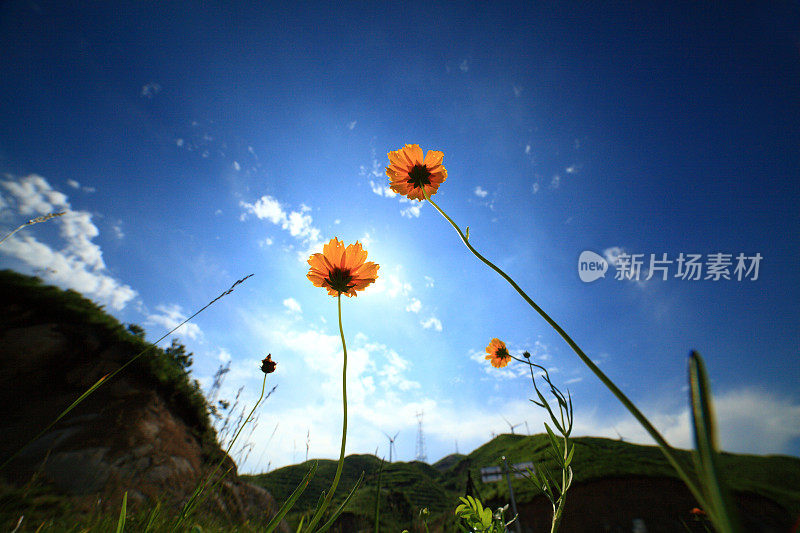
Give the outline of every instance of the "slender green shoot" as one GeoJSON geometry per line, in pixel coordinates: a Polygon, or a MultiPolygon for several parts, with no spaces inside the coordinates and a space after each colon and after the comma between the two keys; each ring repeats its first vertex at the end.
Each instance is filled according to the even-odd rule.
{"type": "MultiPolygon", "coordinates": [[[[181,525],[202,501],[201,496],[213,480],[215,475],[219,470],[223,463],[229,456],[230,451],[247,423],[251,421],[253,414],[258,406],[264,398],[266,379],[268,374],[265,371],[260,395],[257,401],[253,406],[248,415],[239,426],[224,455],[221,457],[213,471],[200,483],[199,483],[191,497],[184,506],[173,528],[173,532],[181,525]]],[[[228,472],[226,472],[216,481],[215,485],[223,479],[228,472]]]]}
{"type": "Polygon", "coordinates": [[[309,532],[314,531],[314,528],[322,517],[323,513],[328,507],[339,482],[344,462],[347,428],[347,397],[346,382],[347,360],[347,349],[342,324],[341,301],[341,292],[337,294],[338,310],[338,320],[341,339],[343,347],[343,370],[342,381],[343,403],[343,424],[340,456],[333,481],[322,503],[317,509],[306,529],[309,532]]]}
{"type": "MultiPolygon", "coordinates": [[[[266,526],[265,533],[272,533],[278,526],[286,514],[292,507],[308,486],[315,474],[318,466],[318,464],[315,460],[308,472],[289,497],[284,503],[272,519],[266,526]]],[[[304,518],[303,518],[298,527],[298,533],[303,524],[304,518]]]]}
{"type": "Polygon", "coordinates": [[[364,478],[364,472],[362,471],[361,475],[347,496],[329,519],[317,531],[317,533],[321,533],[329,529],[344,510],[346,506],[359,488],[360,488],[364,478]]]}
{"type": "Polygon", "coordinates": [[[533,403],[547,411],[550,416],[552,422],[561,435],[561,442],[547,423],[544,424],[551,446],[549,452],[561,469],[561,479],[560,484],[543,464],[537,466],[533,470],[529,469],[525,472],[519,472],[535,486],[542,491],[551,503],[553,510],[553,515],[551,523],[551,533],[555,533],[559,527],[566,501],[566,494],[572,483],[573,475],[571,464],[575,449],[574,445],[570,445],[569,437],[572,431],[574,418],[571,397],[568,393],[566,397],[552,382],[546,368],[530,361],[530,354],[526,351],[523,355],[525,359],[520,359],[510,354],[508,355],[515,360],[528,365],[531,375],[531,379],[539,400],[530,399],[533,403]],[[556,417],[546,398],[539,389],[533,371],[534,367],[540,370],[543,374],[543,378],[550,388],[550,393],[557,400],[560,417],[556,417]]]}
{"type": "Polygon", "coordinates": [[[126,512],[127,502],[127,490],[123,496],[122,504],[116,530],[116,533],[123,533],[126,521],[126,517],[127,511],[126,512]]]}
{"type": "Polygon", "coordinates": [[[719,475],[718,457],[719,451],[712,398],[705,365],[699,353],[692,351],[689,357],[689,381],[695,444],[694,456],[698,475],[702,482],[709,506],[705,510],[715,527],[722,533],[737,533],[742,529],[734,517],[728,492],[719,475]]]}
{"type": "Polygon", "coordinates": [[[382,459],[380,464],[378,473],[374,515],[375,515],[374,526],[374,533],[379,533],[380,529],[380,513],[381,485],[382,475],[384,460],[382,459]]]}
{"type": "Polygon", "coordinates": [[[517,285],[512,278],[482,255],[471,245],[467,236],[463,233],[458,225],[431,199],[424,187],[422,187],[425,198],[451,225],[456,231],[464,244],[475,256],[505,279],[538,314],[560,335],[581,360],[620,401],[656,442],[667,460],[673,467],[702,507],[709,507],[703,494],[673,453],[672,448],[652,424],[615,384],[600,369],[562,328],[517,285]]]}

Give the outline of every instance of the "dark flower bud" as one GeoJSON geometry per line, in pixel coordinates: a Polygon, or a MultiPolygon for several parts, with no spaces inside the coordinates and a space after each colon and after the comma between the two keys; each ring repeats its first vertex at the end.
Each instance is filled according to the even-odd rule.
{"type": "Polygon", "coordinates": [[[262,364],[261,369],[266,375],[275,371],[277,363],[271,360],[271,354],[268,354],[266,358],[262,360],[262,364]]]}
{"type": "Polygon", "coordinates": [[[532,356],[531,355],[528,351],[525,351],[523,354],[523,358],[524,356],[527,360],[528,359],[532,356]]]}

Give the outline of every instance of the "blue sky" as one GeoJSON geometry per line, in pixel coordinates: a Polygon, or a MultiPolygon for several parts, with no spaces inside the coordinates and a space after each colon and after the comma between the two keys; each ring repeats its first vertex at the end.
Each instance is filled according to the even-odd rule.
{"type": "Polygon", "coordinates": [[[0,229],[4,233],[42,213],[67,210],[65,217],[26,228],[0,246],[0,267],[31,273],[97,300],[122,321],[142,324],[152,341],[246,275],[255,275],[175,335],[194,353],[193,375],[207,388],[219,364],[231,363],[220,397],[253,403],[261,387],[260,359],[271,352],[279,367],[267,382],[279,386],[263,408],[250,440],[254,446],[240,470],[260,471],[306,459],[339,455],[341,353],[335,300],[306,280],[307,257],[333,237],[363,244],[380,268],[378,283],[342,304],[349,356],[350,425],[347,452],[389,454],[385,433],[398,433],[395,458],[414,458],[418,412],[422,412],[429,461],[474,448],[517,423],[516,432],[542,432],[543,413],[528,401],[534,391],[521,366],[492,369],[481,355],[493,336],[504,340],[514,354],[528,349],[574,397],[577,433],[648,442],[648,437],[561,340],[501,279],[471,256],[444,219],[429,206],[391,195],[384,171],[388,152],[409,144],[442,151],[449,176],[434,199],[462,226],[470,225],[471,243],[510,274],[634,400],[674,446],[690,446],[685,361],[690,348],[700,350],[710,370],[724,448],[735,452],[800,454],[798,266],[800,141],[800,9],[789,3],[760,6],[520,3],[467,4],[429,2],[403,5],[297,3],[290,8],[261,2],[79,3],[9,1],[0,6],[0,229]],[[640,278],[616,280],[614,263],[603,278],[584,283],[578,275],[578,256],[587,249],[608,260],[643,253],[640,278]],[[679,254],[700,255],[701,280],[676,278],[679,254]],[[705,279],[712,255],[731,254],[730,279],[705,279]],[[759,271],[736,279],[737,255],[760,256],[759,271]],[[668,258],[667,279],[647,275],[651,255],[668,258]]]}

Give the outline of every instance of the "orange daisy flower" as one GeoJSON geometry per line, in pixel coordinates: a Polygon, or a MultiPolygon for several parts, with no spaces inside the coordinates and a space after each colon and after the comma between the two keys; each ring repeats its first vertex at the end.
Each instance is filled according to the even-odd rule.
{"type": "Polygon", "coordinates": [[[386,173],[390,180],[390,188],[395,192],[409,198],[422,201],[425,197],[423,193],[423,186],[429,197],[436,193],[440,184],[447,179],[447,170],[442,166],[443,152],[433,150],[429,150],[423,160],[423,152],[419,145],[413,144],[387,154],[390,161],[390,166],[386,168],[386,173]]]}
{"type": "Polygon", "coordinates": [[[484,359],[491,360],[491,365],[496,368],[505,367],[511,359],[511,356],[506,347],[505,343],[497,338],[494,338],[486,348],[487,354],[484,359]]]}
{"type": "Polygon", "coordinates": [[[315,253],[308,260],[310,267],[307,276],[314,286],[327,288],[328,294],[332,296],[344,294],[349,297],[357,296],[356,291],[362,290],[376,280],[379,265],[373,262],[365,262],[367,254],[358,241],[346,247],[338,238],[334,238],[328,243],[324,245],[322,253],[315,253]]]}

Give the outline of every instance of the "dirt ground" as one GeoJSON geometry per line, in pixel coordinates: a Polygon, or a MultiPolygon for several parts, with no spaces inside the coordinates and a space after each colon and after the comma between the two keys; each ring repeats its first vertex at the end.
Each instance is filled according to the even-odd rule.
{"type": "MultiPolygon", "coordinates": [[[[620,532],[651,533],[687,532],[681,520],[688,526],[688,531],[705,531],[704,525],[692,517],[689,511],[697,505],[689,491],[680,480],[668,478],[634,477],[608,478],[574,485],[570,489],[562,522],[559,531],[564,533],[620,532]]],[[[739,493],[734,496],[739,508],[743,530],[749,533],[789,533],[796,517],[791,517],[787,511],[770,500],[751,493],[739,493]]],[[[543,497],[519,507],[521,529],[523,533],[549,532],[552,509],[550,502],[543,497]]]]}

